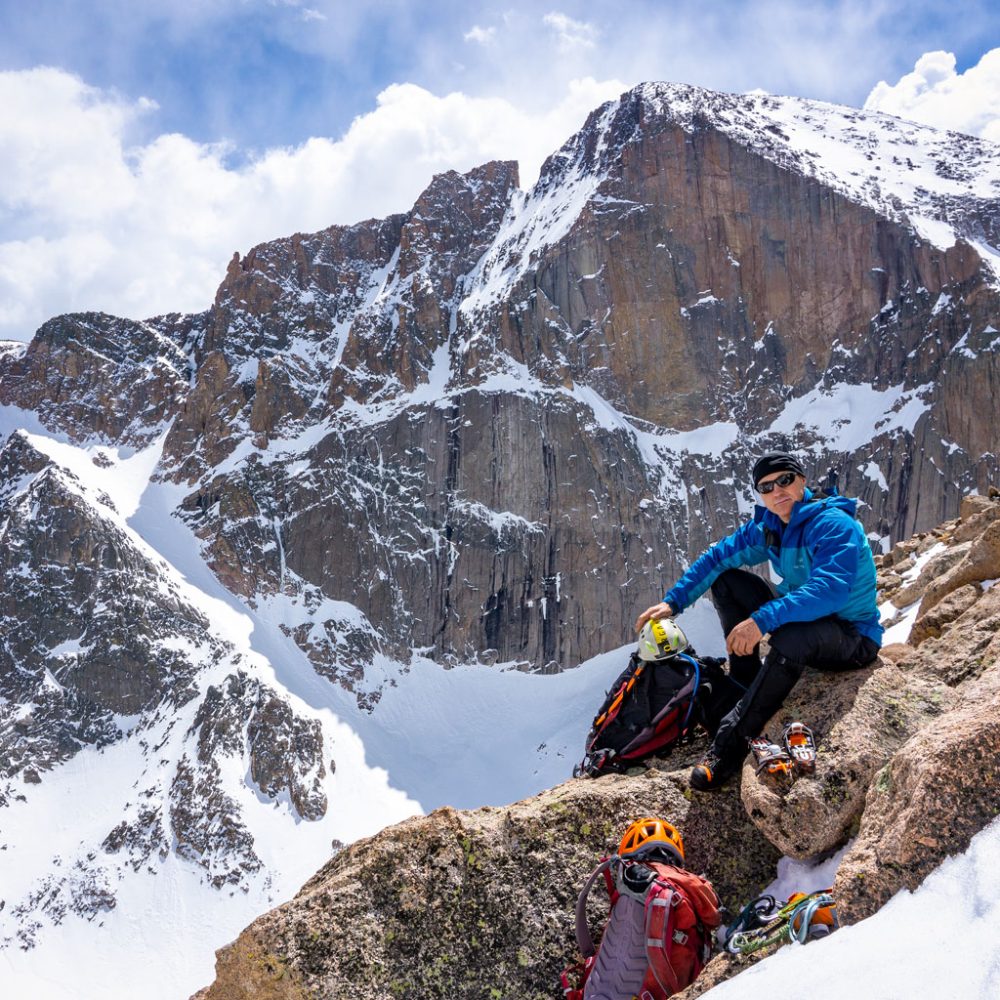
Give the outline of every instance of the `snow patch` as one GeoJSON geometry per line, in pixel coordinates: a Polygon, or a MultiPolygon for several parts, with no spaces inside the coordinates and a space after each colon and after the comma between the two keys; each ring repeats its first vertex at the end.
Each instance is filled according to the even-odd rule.
{"type": "Polygon", "coordinates": [[[907,389],[900,385],[883,390],[876,389],[870,384],[837,383],[828,387],[821,386],[802,396],[789,401],[765,433],[789,436],[807,430],[825,441],[834,440],[839,450],[849,452],[868,446],[873,438],[885,433],[912,432],[919,419],[932,405],[922,397],[930,393],[934,386],[929,384],[907,389]]]}

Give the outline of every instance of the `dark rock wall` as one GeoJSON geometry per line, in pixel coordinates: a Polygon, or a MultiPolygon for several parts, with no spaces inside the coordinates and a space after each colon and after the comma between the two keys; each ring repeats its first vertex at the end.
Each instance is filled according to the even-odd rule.
{"type": "MultiPolygon", "coordinates": [[[[532,193],[518,193],[516,164],[500,162],[435,178],[408,214],[278,240],[234,257],[209,313],[137,323],[98,316],[61,317],[44,326],[25,355],[0,358],[0,400],[28,408],[73,437],[142,443],[172,419],[159,474],[191,487],[181,512],[204,542],[210,563],[226,586],[249,599],[281,590],[351,602],[367,623],[289,621],[288,630],[335,675],[354,676],[377,649],[400,656],[415,645],[444,660],[474,656],[557,670],[628,639],[635,609],[652,602],[703,546],[734,528],[751,499],[746,477],[754,452],[773,445],[799,449],[814,480],[834,466],[878,546],[953,517],[962,495],[995,479],[1000,298],[977,251],[963,240],[944,252],[916,234],[901,208],[881,214],[825,182],[805,151],[779,148],[780,125],[748,137],[732,129],[732,119],[761,113],[752,99],[643,86],[594,112],[581,132],[548,160],[532,193]],[[789,401],[840,386],[841,411],[860,419],[877,391],[887,417],[862,428],[773,424],[789,401]],[[640,432],[718,427],[715,441],[634,436],[606,400],[640,432]],[[319,649],[334,644],[348,649],[337,664],[319,649]]],[[[938,209],[971,240],[995,227],[996,205],[956,197],[938,209]]]]}

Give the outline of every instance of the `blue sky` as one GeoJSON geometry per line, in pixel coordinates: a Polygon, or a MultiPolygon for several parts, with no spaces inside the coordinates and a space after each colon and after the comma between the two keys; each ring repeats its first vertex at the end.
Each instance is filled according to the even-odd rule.
{"type": "Polygon", "coordinates": [[[1000,3],[971,0],[938,3],[865,0],[727,2],[723,0],[554,0],[550,2],[277,0],[0,0],[0,338],[28,339],[43,318],[65,311],[96,309],[137,317],[208,306],[232,253],[279,236],[406,210],[436,171],[470,168],[493,157],[519,159],[524,186],[533,182],[541,161],[581,125],[590,110],[641,80],[667,80],[738,92],[754,89],[874,108],[1000,140],[1000,3]]]}
{"type": "Polygon", "coordinates": [[[178,131],[200,142],[230,141],[238,152],[300,143],[311,136],[339,136],[354,117],[372,109],[377,94],[391,83],[410,82],[441,95],[454,90],[475,96],[504,96],[526,99],[575,75],[617,79],[629,84],[656,78],[739,92],[754,88],[859,105],[878,81],[898,79],[925,52],[941,48],[956,54],[960,73],[1000,40],[1000,4],[967,0],[951,3],[853,2],[746,2],[638,0],[538,3],[429,2],[316,0],[184,0],[166,3],[143,0],[3,0],[0,69],[28,69],[42,64],[69,70],[93,86],[155,101],[159,108],[144,126],[162,132],[178,131]],[[542,19],[553,11],[589,28],[575,45],[560,45],[558,31],[542,19]],[[477,27],[490,36],[488,45],[466,37],[477,27]]]}

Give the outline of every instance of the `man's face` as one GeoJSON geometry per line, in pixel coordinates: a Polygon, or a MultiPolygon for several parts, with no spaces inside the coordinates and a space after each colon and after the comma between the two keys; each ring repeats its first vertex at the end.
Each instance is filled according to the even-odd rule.
{"type": "Polygon", "coordinates": [[[757,488],[764,506],[787,524],[790,519],[794,504],[803,499],[806,481],[804,476],[794,475],[791,481],[783,485],[793,473],[782,471],[765,476],[757,483],[757,488]]]}

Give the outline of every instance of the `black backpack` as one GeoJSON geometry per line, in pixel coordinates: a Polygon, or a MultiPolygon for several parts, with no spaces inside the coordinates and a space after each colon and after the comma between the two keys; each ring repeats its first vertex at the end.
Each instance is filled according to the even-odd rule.
{"type": "Polygon", "coordinates": [[[574,775],[595,777],[609,772],[621,772],[650,757],[666,755],[699,724],[713,735],[723,717],[736,703],[745,690],[725,673],[722,659],[701,657],[689,650],[659,661],[644,661],[634,652],[626,668],[613,684],[596,715],[586,741],[584,758],[574,769],[574,775]]]}

